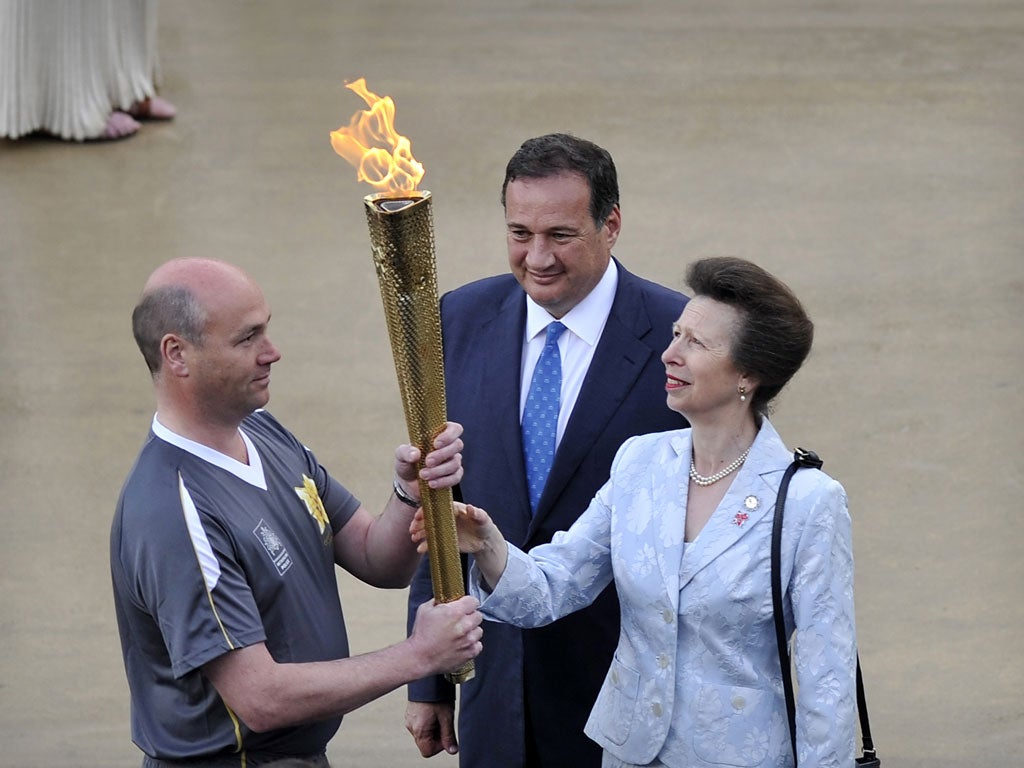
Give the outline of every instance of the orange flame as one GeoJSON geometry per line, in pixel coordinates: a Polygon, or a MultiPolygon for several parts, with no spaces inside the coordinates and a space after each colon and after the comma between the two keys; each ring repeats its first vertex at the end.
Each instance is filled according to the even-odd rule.
{"type": "Polygon", "coordinates": [[[378,192],[398,195],[414,191],[425,173],[423,166],[412,156],[410,140],[396,132],[394,126],[395,105],[390,96],[380,97],[367,90],[364,77],[345,86],[360,95],[370,108],[354,113],[348,126],[331,132],[331,143],[335,152],[357,168],[357,180],[367,182],[378,192]]]}

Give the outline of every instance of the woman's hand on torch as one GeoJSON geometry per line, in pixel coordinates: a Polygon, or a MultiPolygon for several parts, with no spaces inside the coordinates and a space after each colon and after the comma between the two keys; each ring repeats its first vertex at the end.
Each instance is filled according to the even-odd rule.
{"type": "Polygon", "coordinates": [[[407,496],[417,500],[420,495],[417,479],[425,480],[431,488],[438,489],[452,487],[459,483],[463,474],[461,451],[463,447],[461,436],[463,430],[462,425],[455,422],[446,422],[445,427],[433,441],[433,449],[423,461],[423,469],[418,469],[421,456],[419,449],[409,444],[403,444],[395,450],[395,468],[396,480],[400,483],[407,496]]]}
{"type": "MultiPolygon", "coordinates": [[[[502,534],[484,509],[454,501],[454,514],[459,548],[460,552],[474,555],[474,559],[487,585],[497,584],[506,566],[508,554],[507,544],[502,534]]],[[[421,508],[414,516],[409,529],[411,539],[417,546],[417,552],[426,553],[428,548],[424,516],[421,508]]]]}

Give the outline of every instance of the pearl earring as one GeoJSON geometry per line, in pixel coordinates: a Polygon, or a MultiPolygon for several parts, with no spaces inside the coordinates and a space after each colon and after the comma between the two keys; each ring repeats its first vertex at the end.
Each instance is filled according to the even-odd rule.
{"type": "Polygon", "coordinates": [[[746,387],[741,385],[738,389],[739,394],[741,402],[746,402],[746,387]]]}

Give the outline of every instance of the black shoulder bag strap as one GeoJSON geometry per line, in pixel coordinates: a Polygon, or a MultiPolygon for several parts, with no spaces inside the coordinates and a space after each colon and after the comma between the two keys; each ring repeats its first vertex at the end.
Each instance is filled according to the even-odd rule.
{"type": "MultiPolygon", "coordinates": [[[[791,663],[784,623],[781,580],[781,539],[785,502],[791,478],[799,468],[806,467],[820,469],[824,463],[814,452],[798,448],[794,453],[794,460],[787,468],[780,484],[773,521],[771,553],[771,576],[774,622],[790,732],[795,765],[797,761],[795,709],[795,700],[791,675],[791,663]]],[[[858,654],[856,671],[857,703],[863,743],[863,756],[856,759],[856,764],[864,768],[880,768],[881,763],[873,746],[858,654]]]]}

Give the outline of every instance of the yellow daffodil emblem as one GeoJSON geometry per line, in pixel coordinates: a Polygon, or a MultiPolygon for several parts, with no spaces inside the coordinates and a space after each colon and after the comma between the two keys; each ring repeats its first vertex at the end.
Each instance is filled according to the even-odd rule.
{"type": "Polygon", "coordinates": [[[303,486],[294,488],[298,496],[304,502],[309,513],[317,523],[325,545],[331,541],[332,535],[330,524],[316,486],[312,479],[303,474],[303,486]]]}

